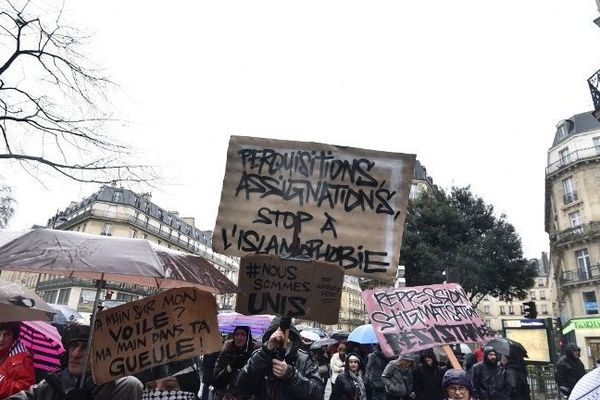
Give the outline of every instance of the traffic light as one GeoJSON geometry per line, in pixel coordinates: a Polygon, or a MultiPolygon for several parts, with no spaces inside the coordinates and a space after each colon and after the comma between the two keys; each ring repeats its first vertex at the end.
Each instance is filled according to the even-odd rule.
{"type": "Polygon", "coordinates": [[[537,317],[537,313],[536,304],[534,301],[532,301],[522,303],[523,305],[523,312],[524,318],[529,319],[536,319],[537,317]]]}

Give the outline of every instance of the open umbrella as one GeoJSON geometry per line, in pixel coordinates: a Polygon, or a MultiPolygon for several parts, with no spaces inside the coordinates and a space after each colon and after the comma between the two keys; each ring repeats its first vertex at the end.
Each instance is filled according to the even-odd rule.
{"type": "Polygon", "coordinates": [[[508,357],[523,358],[527,358],[527,351],[522,344],[513,340],[506,338],[493,338],[487,342],[486,346],[491,346],[499,353],[504,355],[508,357]]]}
{"type": "Polygon", "coordinates": [[[74,322],[83,319],[83,316],[77,311],[67,306],[63,305],[57,305],[53,304],[49,306],[54,310],[55,310],[56,314],[53,319],[53,323],[61,325],[64,325],[70,322],[74,322]]]}
{"type": "Polygon", "coordinates": [[[0,280],[0,322],[36,320],[45,321],[51,321],[55,312],[45,301],[31,290],[24,287],[16,283],[0,280]]]}
{"type": "Polygon", "coordinates": [[[45,322],[37,321],[23,321],[19,329],[19,338],[21,342],[29,351],[33,357],[34,368],[46,371],[54,371],[60,368],[60,359],[65,350],[62,344],[60,335],[55,327],[45,322]]]}
{"type": "Polygon", "coordinates": [[[334,339],[338,341],[343,341],[347,340],[350,333],[351,332],[339,331],[337,332],[335,332],[330,335],[330,338],[334,339]]]}
{"type": "Polygon", "coordinates": [[[374,344],[379,343],[374,330],[371,324],[366,324],[358,327],[353,330],[348,337],[348,341],[352,341],[361,344],[374,344]]]}
{"type": "Polygon", "coordinates": [[[311,345],[310,349],[318,349],[322,347],[337,344],[338,342],[337,340],[330,338],[325,338],[316,341],[311,345]]]}
{"type": "Polygon", "coordinates": [[[569,400],[596,400],[600,398],[600,368],[597,367],[582,377],[577,383],[574,387],[569,396],[569,400]]]}
{"type": "Polygon", "coordinates": [[[268,315],[254,315],[248,316],[240,314],[236,312],[230,312],[226,313],[221,313],[217,315],[219,330],[222,333],[233,333],[235,326],[246,326],[250,327],[251,332],[254,337],[262,337],[267,328],[269,327],[274,316],[268,315]]]}

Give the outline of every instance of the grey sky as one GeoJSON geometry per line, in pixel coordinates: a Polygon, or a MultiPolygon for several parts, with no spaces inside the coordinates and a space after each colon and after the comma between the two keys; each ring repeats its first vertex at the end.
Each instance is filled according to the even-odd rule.
{"type": "MultiPolygon", "coordinates": [[[[600,67],[600,30],[591,22],[598,14],[593,0],[463,1],[316,1],[290,2],[274,1],[154,2],[104,0],[67,2],[67,20],[93,34],[88,53],[122,89],[111,98],[116,115],[132,122],[111,132],[141,150],[148,163],[159,165],[167,184],[154,192],[154,201],[164,207],[195,218],[200,229],[214,228],[228,140],[231,134],[320,142],[397,152],[414,153],[441,187],[471,185],[474,192],[508,216],[523,239],[525,256],[536,257],[548,247],[543,221],[546,154],[559,120],[593,108],[585,79],[600,67]]],[[[12,229],[44,223],[56,211],[98,189],[93,185],[82,186],[65,180],[44,177],[46,188],[12,165],[0,164],[0,174],[14,187],[19,204],[12,229]]]]}

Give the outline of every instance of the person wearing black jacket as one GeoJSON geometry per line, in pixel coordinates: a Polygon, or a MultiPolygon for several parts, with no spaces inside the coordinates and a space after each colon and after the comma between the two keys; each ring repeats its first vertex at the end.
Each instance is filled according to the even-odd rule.
{"type": "Polygon", "coordinates": [[[351,353],[346,356],[344,372],[338,375],[332,390],[329,400],[367,400],[367,394],[364,379],[364,373],[365,369],[364,364],[360,356],[355,353],[351,353]]]}
{"type": "Polygon", "coordinates": [[[254,395],[256,400],[323,400],[324,394],[324,386],[318,371],[318,365],[309,354],[299,349],[301,341],[299,333],[293,325],[288,325],[277,316],[264,334],[261,347],[253,352],[250,358],[238,375],[236,386],[239,393],[254,395]]]}
{"type": "Polygon", "coordinates": [[[383,372],[389,361],[390,361],[381,350],[378,344],[376,349],[373,353],[369,354],[367,364],[365,376],[365,383],[370,400],[386,400],[386,395],[385,386],[382,377],[383,372]]]}
{"type": "Polygon", "coordinates": [[[238,326],[234,328],[233,339],[225,341],[223,348],[218,357],[215,364],[212,376],[212,385],[215,390],[214,399],[219,400],[226,396],[228,398],[243,399],[248,397],[239,394],[233,384],[236,376],[250,357],[254,348],[251,332],[249,327],[245,326],[238,326]]]}
{"type": "Polygon", "coordinates": [[[427,349],[422,351],[420,358],[421,363],[419,367],[413,370],[413,391],[416,395],[417,399],[422,400],[438,400],[442,398],[442,380],[445,371],[440,367],[433,351],[433,349],[427,349]]]}
{"type": "Polygon", "coordinates": [[[490,346],[484,346],[484,360],[478,363],[473,366],[473,383],[475,395],[479,400],[504,400],[509,398],[505,386],[505,377],[503,368],[498,365],[498,354],[494,348],[490,346]]]}
{"type": "Polygon", "coordinates": [[[573,389],[575,385],[585,374],[585,367],[579,358],[581,349],[574,343],[568,343],[565,347],[563,353],[564,355],[559,360],[556,365],[555,372],[555,380],[561,392],[562,393],[568,396],[573,389]]]}
{"type": "Polygon", "coordinates": [[[506,389],[509,393],[510,400],[530,400],[530,390],[527,378],[528,374],[524,359],[522,358],[507,357],[502,354],[502,363],[505,375],[506,389]]]}

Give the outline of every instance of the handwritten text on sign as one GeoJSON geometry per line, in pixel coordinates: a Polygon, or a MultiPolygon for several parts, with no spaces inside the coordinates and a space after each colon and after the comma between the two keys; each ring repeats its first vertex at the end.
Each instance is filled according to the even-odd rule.
{"type": "Polygon", "coordinates": [[[92,371],[95,383],[101,384],[157,366],[173,361],[182,360],[217,351],[222,347],[218,329],[216,303],[213,295],[190,287],[169,290],[160,294],[103,311],[98,313],[92,341],[92,371]]]}
{"type": "Polygon", "coordinates": [[[236,304],[236,311],[245,315],[264,314],[275,314],[288,315],[320,322],[327,324],[334,324],[338,322],[344,271],[338,266],[323,263],[282,260],[274,256],[246,256],[241,258],[238,282],[241,293],[237,295],[236,304]]]}
{"type": "Polygon", "coordinates": [[[393,279],[397,268],[409,191],[414,168],[415,156],[314,143],[284,141],[245,137],[231,136],[218,218],[213,234],[213,249],[220,253],[238,256],[253,254],[272,255],[286,255],[291,253],[295,227],[298,234],[297,252],[314,260],[334,263],[346,269],[348,274],[387,280],[393,279]]]}
{"type": "Polygon", "coordinates": [[[362,294],[370,320],[374,328],[384,353],[389,356],[407,353],[446,344],[484,342],[490,339],[488,329],[477,313],[460,284],[449,284],[399,288],[391,288],[368,290],[362,294]]]}

